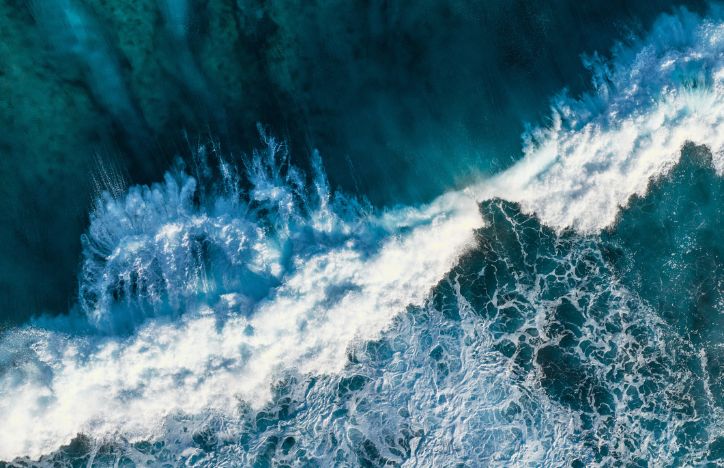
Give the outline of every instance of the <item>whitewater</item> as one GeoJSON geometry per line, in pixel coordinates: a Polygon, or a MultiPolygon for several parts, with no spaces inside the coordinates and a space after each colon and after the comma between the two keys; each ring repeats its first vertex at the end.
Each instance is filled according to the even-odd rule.
{"type": "Polygon", "coordinates": [[[258,463],[267,455],[278,462],[346,465],[360,462],[423,465],[455,463],[559,464],[633,461],[705,463],[708,446],[723,435],[721,407],[708,376],[707,351],[676,332],[609,269],[599,237],[612,230],[630,203],[675,170],[688,144],[705,146],[715,178],[724,176],[724,19],[720,8],[712,7],[705,18],[684,10],[660,17],[646,36],[615,46],[608,61],[597,56],[587,58],[595,90],[577,98],[563,93],[554,99],[549,124],[526,133],[523,157],[505,171],[422,205],[375,209],[363,199],[332,190],[320,155],[314,153],[308,174],[294,165],[285,144],[260,129],[260,150],[235,159],[213,145],[195,147],[192,164],[178,163],[159,184],[127,187],[119,177],[106,171],[98,177],[100,192],[83,243],[78,305],[65,317],[36,317],[30,324],[3,332],[0,353],[0,460],[49,456],[80,437],[94,448],[88,463],[159,462],[231,466],[258,463]],[[591,376],[586,398],[570,404],[550,395],[548,369],[540,357],[555,345],[569,349],[591,376]],[[567,338],[552,331],[550,312],[565,309],[576,330],[567,338]],[[681,441],[677,431],[693,421],[703,424],[700,446],[681,441]],[[673,415],[687,404],[688,384],[703,396],[684,419],[673,415]],[[649,369],[653,362],[680,363],[676,373],[649,369]],[[654,374],[649,383],[635,381],[654,374]]]}

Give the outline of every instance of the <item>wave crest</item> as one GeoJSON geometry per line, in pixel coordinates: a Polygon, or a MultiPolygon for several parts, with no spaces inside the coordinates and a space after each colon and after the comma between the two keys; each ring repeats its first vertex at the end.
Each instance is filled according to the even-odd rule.
{"type": "Polygon", "coordinates": [[[647,36],[628,45],[620,45],[613,49],[613,61],[607,62],[596,56],[587,61],[593,73],[596,92],[575,99],[563,94],[554,101],[550,126],[531,131],[525,137],[524,158],[508,170],[477,187],[482,199],[496,196],[520,203],[526,212],[536,214],[546,224],[559,230],[571,228],[584,232],[596,232],[613,224],[621,207],[625,207],[632,196],[645,194],[651,180],[666,174],[680,158],[682,149],[687,142],[707,146],[712,153],[714,166],[719,176],[724,173],[724,28],[721,8],[712,7],[709,17],[704,19],[684,9],[673,15],[662,15],[647,36]]]}
{"type": "Polygon", "coordinates": [[[80,304],[94,327],[108,333],[130,332],[147,318],[165,315],[177,315],[197,301],[213,303],[226,293],[232,293],[249,308],[266,296],[306,258],[317,252],[349,242],[357,249],[373,250],[376,239],[385,236],[385,228],[372,217],[369,205],[355,198],[339,194],[332,195],[318,153],[313,158],[313,180],[307,184],[302,173],[290,163],[286,147],[262,132],[265,147],[243,162],[244,174],[238,174],[237,166],[212,151],[218,165],[212,171],[205,147],[198,148],[194,160],[196,178],[187,174],[181,165],[165,175],[163,183],[133,187],[120,198],[104,192],[91,215],[88,233],[82,237],[84,260],[79,282],[80,304]]]}

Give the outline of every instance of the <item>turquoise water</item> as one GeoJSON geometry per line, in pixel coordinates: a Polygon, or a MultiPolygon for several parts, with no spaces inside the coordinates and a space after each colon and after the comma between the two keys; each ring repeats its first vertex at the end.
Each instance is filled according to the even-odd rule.
{"type": "MultiPolygon", "coordinates": [[[[30,237],[32,221],[6,225],[6,236],[43,258],[78,230],[77,245],[46,264],[6,263],[21,274],[3,283],[9,308],[0,344],[0,455],[9,465],[90,466],[718,466],[724,458],[722,198],[724,163],[724,24],[719,4],[667,10],[668,5],[473,5],[441,1],[407,11],[386,2],[326,4],[313,9],[289,1],[272,6],[210,2],[202,15],[184,1],[133,6],[57,1],[3,8],[26,15],[64,47],[47,53],[79,65],[77,78],[105,119],[125,123],[97,141],[15,143],[11,151],[54,143],[55,155],[69,148],[106,148],[97,158],[60,166],[86,181],[77,199],[58,201],[89,213],[87,222],[64,219],[69,232],[56,238],[50,228],[30,237]],[[120,16],[153,33],[159,55],[142,59],[120,16]],[[23,307],[19,286],[50,288],[68,307],[55,311],[43,297],[23,307]],[[76,287],[32,281],[51,265],[74,264],[53,276],[73,276],[76,287]],[[172,76],[161,94],[154,79],[172,76]],[[187,130],[177,140],[170,128],[187,130]]],[[[17,212],[50,195],[35,186],[25,204],[7,198],[17,212]]]]}
{"type": "MultiPolygon", "coordinates": [[[[256,124],[261,123],[292,145],[295,162],[304,167],[312,149],[320,149],[333,185],[367,197],[378,206],[426,202],[453,186],[462,187],[477,176],[501,170],[520,157],[520,136],[527,123],[535,125],[546,121],[551,97],[568,87],[574,95],[591,86],[580,54],[607,53],[614,42],[644,33],[658,15],[680,3],[667,0],[648,2],[553,2],[536,6],[523,2],[465,2],[454,0],[427,0],[404,8],[381,1],[247,2],[216,0],[205,2],[141,0],[130,3],[104,0],[54,0],[41,2],[7,1],[0,6],[4,39],[0,45],[1,95],[0,173],[3,181],[0,202],[0,302],[3,322],[18,323],[39,312],[64,313],[75,302],[81,238],[97,190],[92,178],[101,162],[125,175],[125,185],[158,182],[177,156],[190,157],[189,144],[217,139],[229,154],[249,153],[258,143],[256,124]]],[[[704,11],[706,2],[695,0],[682,3],[696,11],[704,11]]]]}

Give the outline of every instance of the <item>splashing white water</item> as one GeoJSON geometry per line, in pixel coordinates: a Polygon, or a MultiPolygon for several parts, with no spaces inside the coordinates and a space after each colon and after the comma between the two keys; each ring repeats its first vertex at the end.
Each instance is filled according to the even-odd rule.
{"type": "Polygon", "coordinates": [[[511,168],[476,188],[481,199],[496,196],[520,203],[527,212],[534,213],[550,226],[560,229],[571,227],[584,232],[595,232],[613,224],[619,211],[634,194],[644,195],[651,180],[668,172],[680,158],[682,147],[688,142],[708,146],[712,154],[714,166],[719,175],[724,174],[724,28],[720,9],[715,8],[710,19],[704,20],[683,9],[676,16],[664,15],[655,24],[649,36],[628,46],[619,46],[613,50],[614,60],[610,65],[596,58],[590,61],[597,93],[576,99],[564,95],[555,101],[551,127],[536,130],[528,135],[524,158],[511,168]]]}
{"type": "Polygon", "coordinates": [[[0,459],[26,454],[37,456],[58,447],[80,432],[98,435],[121,434],[129,438],[151,438],[166,415],[217,410],[233,415],[241,398],[257,406],[267,401],[274,374],[288,367],[315,373],[335,372],[345,365],[345,350],[352,341],[373,339],[397,312],[422,300],[472,240],[473,229],[482,223],[475,200],[462,193],[450,193],[419,209],[403,208],[378,215],[367,213],[357,201],[330,193],[321,168],[317,165],[312,192],[304,187],[301,174],[288,164],[283,146],[268,138],[266,152],[255,154],[246,171],[252,190],[242,199],[229,165],[221,161],[225,192],[212,198],[198,188],[196,179],[182,173],[169,173],[163,184],[133,188],[121,200],[105,196],[92,216],[89,233],[84,239],[84,266],[80,286],[83,305],[91,325],[103,333],[136,332],[128,338],[78,339],[32,328],[15,334],[3,351],[16,367],[3,376],[0,409],[4,422],[0,442],[0,459]],[[23,346],[31,346],[32,356],[23,355],[23,346]]]}
{"type": "Polygon", "coordinates": [[[723,172],[724,28],[718,19],[703,20],[684,11],[661,19],[648,38],[628,48],[618,48],[612,65],[594,64],[599,93],[576,100],[561,98],[556,105],[553,127],[533,132],[523,160],[507,171],[466,191],[448,193],[426,206],[374,213],[352,198],[331,194],[318,160],[312,185],[307,187],[300,172],[288,165],[283,148],[269,138],[266,151],[251,158],[245,174],[252,189],[243,195],[232,165],[220,161],[221,184],[210,192],[199,187],[204,176],[194,178],[181,171],[170,172],[161,185],[131,188],[123,197],[104,196],[92,216],[88,235],[84,239],[84,263],[80,283],[81,305],[94,332],[81,337],[32,327],[6,332],[0,351],[0,458],[35,457],[58,448],[79,433],[122,437],[128,440],[153,439],[170,416],[218,411],[234,416],[242,399],[258,406],[269,400],[269,384],[288,367],[303,373],[334,373],[346,365],[346,350],[353,341],[374,339],[407,304],[419,304],[471,242],[473,229],[482,225],[476,202],[496,195],[517,202],[553,227],[594,231],[610,225],[631,195],[644,193],[650,179],[666,172],[675,163],[686,140],[710,146],[718,173],[723,172]]]}

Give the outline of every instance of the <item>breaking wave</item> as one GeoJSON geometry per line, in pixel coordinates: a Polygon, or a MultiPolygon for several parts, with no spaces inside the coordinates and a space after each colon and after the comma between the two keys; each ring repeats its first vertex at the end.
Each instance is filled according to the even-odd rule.
{"type": "MultiPolygon", "coordinates": [[[[510,169],[461,191],[450,192],[423,206],[376,210],[363,200],[331,190],[318,155],[313,155],[309,176],[292,165],[284,145],[262,131],[263,149],[236,161],[212,148],[198,147],[192,165],[169,170],[162,183],[107,191],[98,198],[84,242],[78,308],[65,318],[38,318],[30,325],[4,332],[0,349],[0,459],[41,458],[39,463],[241,465],[254,464],[423,465],[467,463],[574,465],[703,463],[724,457],[720,340],[695,338],[699,330],[670,321],[632,275],[637,257],[615,221],[625,218],[635,226],[636,206],[655,183],[662,190],[699,190],[704,196],[688,208],[715,201],[704,224],[682,228],[687,241],[712,259],[709,324],[722,314],[722,263],[716,234],[722,218],[719,197],[724,163],[724,29],[719,8],[704,19],[684,10],[661,17],[647,37],[614,49],[612,62],[590,58],[596,92],[577,99],[562,95],[555,102],[550,126],[529,132],[524,157],[510,169]],[[678,170],[689,175],[680,180],[671,175],[678,170]]],[[[665,245],[650,257],[669,255],[665,245]]]]}
{"type": "Polygon", "coordinates": [[[631,196],[645,194],[650,181],[667,173],[679,159],[682,147],[688,142],[707,146],[712,153],[714,168],[720,176],[724,173],[724,25],[721,21],[721,8],[713,7],[710,18],[704,19],[682,9],[676,16],[662,15],[646,38],[613,48],[613,62],[605,62],[598,55],[587,59],[596,92],[574,100],[564,93],[555,99],[549,127],[532,130],[525,135],[526,146],[523,160],[480,187],[481,199],[496,195],[520,203],[527,212],[534,213],[548,225],[560,230],[570,226],[581,232],[595,232],[613,224],[621,207],[625,207],[631,196]]]}

